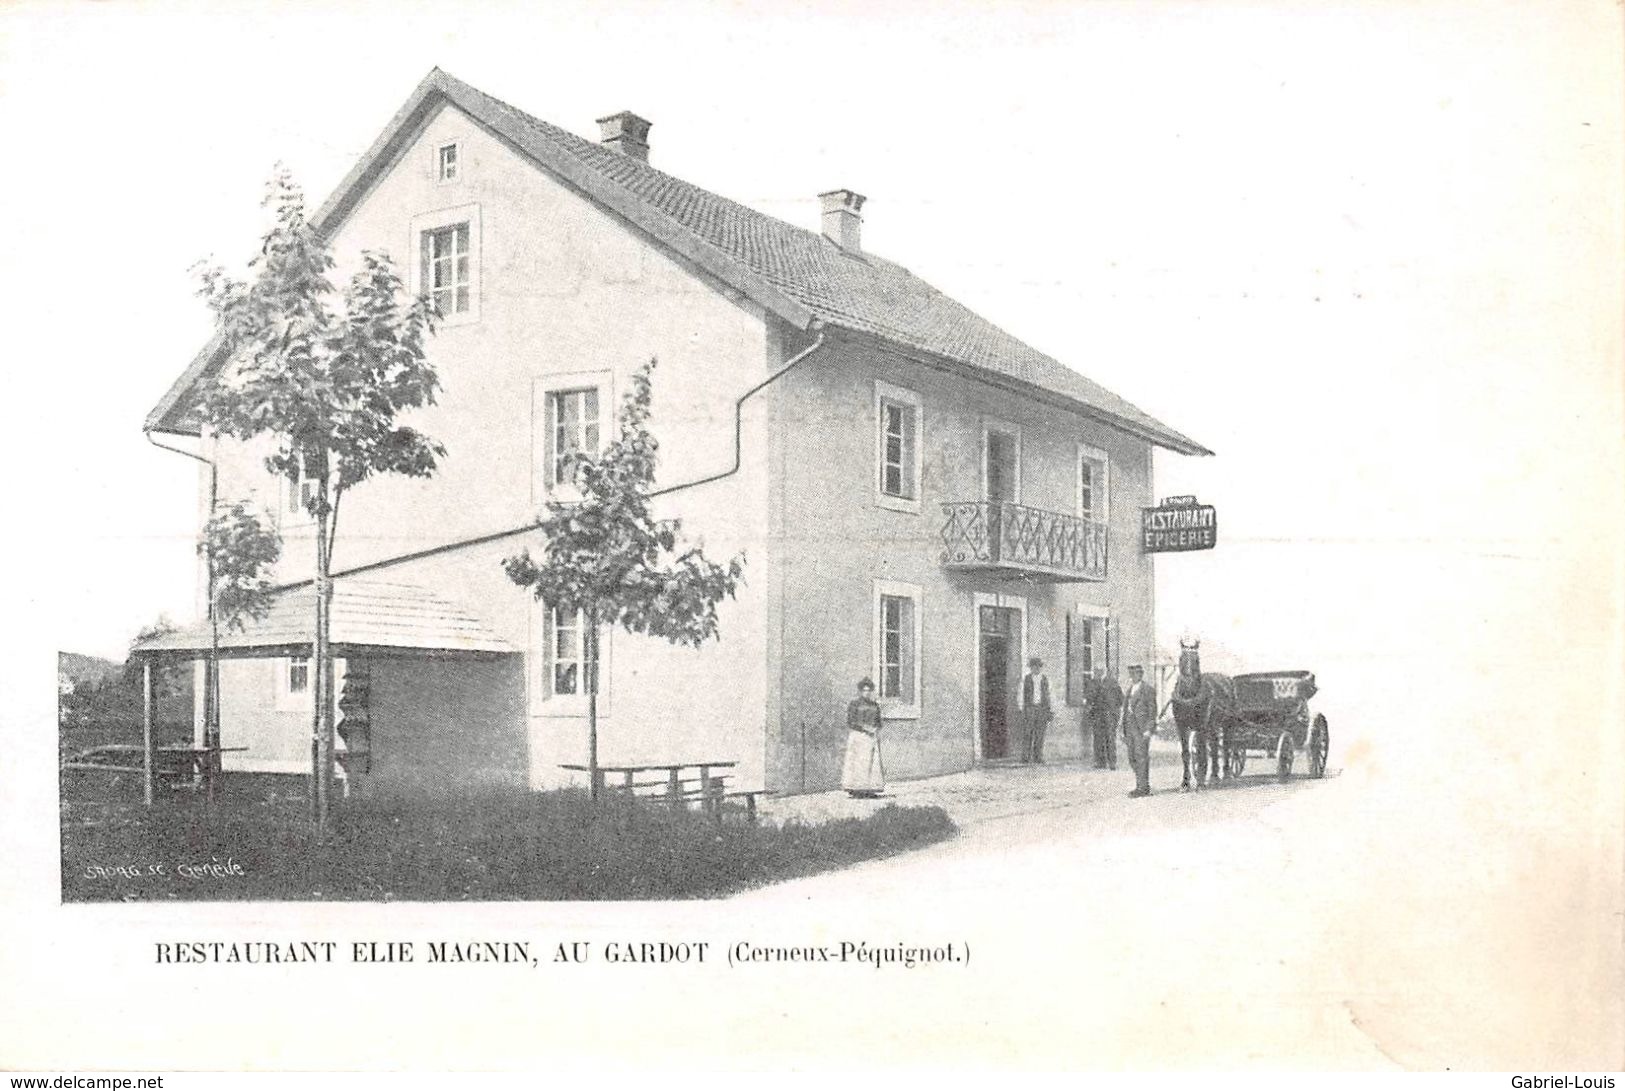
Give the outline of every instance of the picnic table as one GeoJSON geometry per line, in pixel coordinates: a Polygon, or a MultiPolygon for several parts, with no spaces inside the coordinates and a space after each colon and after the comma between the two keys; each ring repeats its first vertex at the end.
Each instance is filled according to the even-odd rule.
{"type": "MultiPolygon", "coordinates": [[[[152,748],[153,760],[152,771],[154,778],[173,787],[189,786],[209,773],[214,757],[222,753],[244,751],[247,747],[157,746],[152,748]]],[[[146,774],[144,746],[131,744],[108,744],[89,749],[74,756],[62,766],[65,770],[146,774]]]]}
{"type": "MultiPolygon", "coordinates": [[[[738,766],[736,761],[713,760],[696,762],[659,762],[598,765],[598,790],[610,787],[640,798],[677,805],[697,803],[720,823],[723,803],[728,799],[744,799],[750,822],[756,823],[756,800],[766,789],[730,789],[728,783],[734,776],[728,771],[738,766]],[[613,778],[620,783],[608,783],[613,778]]],[[[591,773],[590,767],[584,764],[562,763],[560,767],[571,772],[591,773]]]]}

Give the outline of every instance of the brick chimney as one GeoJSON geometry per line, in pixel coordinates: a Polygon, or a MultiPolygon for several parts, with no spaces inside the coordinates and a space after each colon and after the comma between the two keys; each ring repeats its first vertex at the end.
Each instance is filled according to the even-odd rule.
{"type": "Polygon", "coordinates": [[[601,143],[631,157],[647,163],[649,155],[648,133],[652,123],[628,110],[597,119],[601,132],[601,143]]]}
{"type": "Polygon", "coordinates": [[[861,252],[861,208],[867,198],[850,190],[839,189],[819,194],[822,216],[822,233],[844,250],[856,254],[861,252]]]}

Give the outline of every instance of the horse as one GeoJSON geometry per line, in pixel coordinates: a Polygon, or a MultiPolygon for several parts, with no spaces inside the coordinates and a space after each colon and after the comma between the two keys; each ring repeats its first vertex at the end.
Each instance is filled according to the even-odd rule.
{"type": "Polygon", "coordinates": [[[1199,641],[1182,641],[1178,675],[1168,703],[1172,708],[1180,739],[1183,771],[1182,789],[1192,788],[1193,772],[1197,789],[1205,786],[1210,766],[1216,783],[1225,772],[1225,729],[1236,712],[1235,682],[1227,675],[1200,670],[1199,641]]]}

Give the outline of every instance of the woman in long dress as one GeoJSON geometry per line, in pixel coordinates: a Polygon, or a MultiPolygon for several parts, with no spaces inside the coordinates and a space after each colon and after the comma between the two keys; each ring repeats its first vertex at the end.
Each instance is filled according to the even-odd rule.
{"type": "Polygon", "coordinates": [[[841,782],[844,789],[854,798],[878,798],[884,790],[884,771],[879,742],[881,726],[880,705],[873,699],[874,685],[868,677],[858,683],[859,695],[849,703],[847,717],[849,731],[841,782]]]}

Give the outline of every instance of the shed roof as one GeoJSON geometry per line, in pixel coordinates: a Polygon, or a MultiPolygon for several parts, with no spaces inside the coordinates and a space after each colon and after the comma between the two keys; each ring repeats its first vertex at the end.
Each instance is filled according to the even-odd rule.
{"type": "MultiPolygon", "coordinates": [[[[475,613],[420,586],[404,582],[340,579],[334,582],[330,631],[332,644],[340,648],[442,653],[513,653],[520,650],[490,631],[475,613]]],[[[221,629],[220,650],[229,657],[310,653],[315,605],[313,585],[305,584],[277,592],[266,618],[248,622],[241,631],[221,629]]],[[[139,641],[131,650],[134,655],[196,654],[209,652],[212,638],[207,622],[139,641]]]]}
{"type": "MultiPolygon", "coordinates": [[[[894,263],[873,254],[847,252],[819,233],[800,228],[671,176],[634,157],[549,124],[484,93],[436,68],[421,82],[393,120],[312,219],[318,229],[330,235],[393,163],[437,106],[449,101],[517,152],[643,230],[782,319],[802,330],[817,322],[862,333],[972,370],[988,378],[1055,396],[1076,409],[1181,453],[1203,455],[1213,452],[1086,377],[1028,345],[894,263]]],[[[204,348],[146,419],[148,430],[197,434],[191,392],[198,379],[224,363],[218,338],[204,348]]]]}

